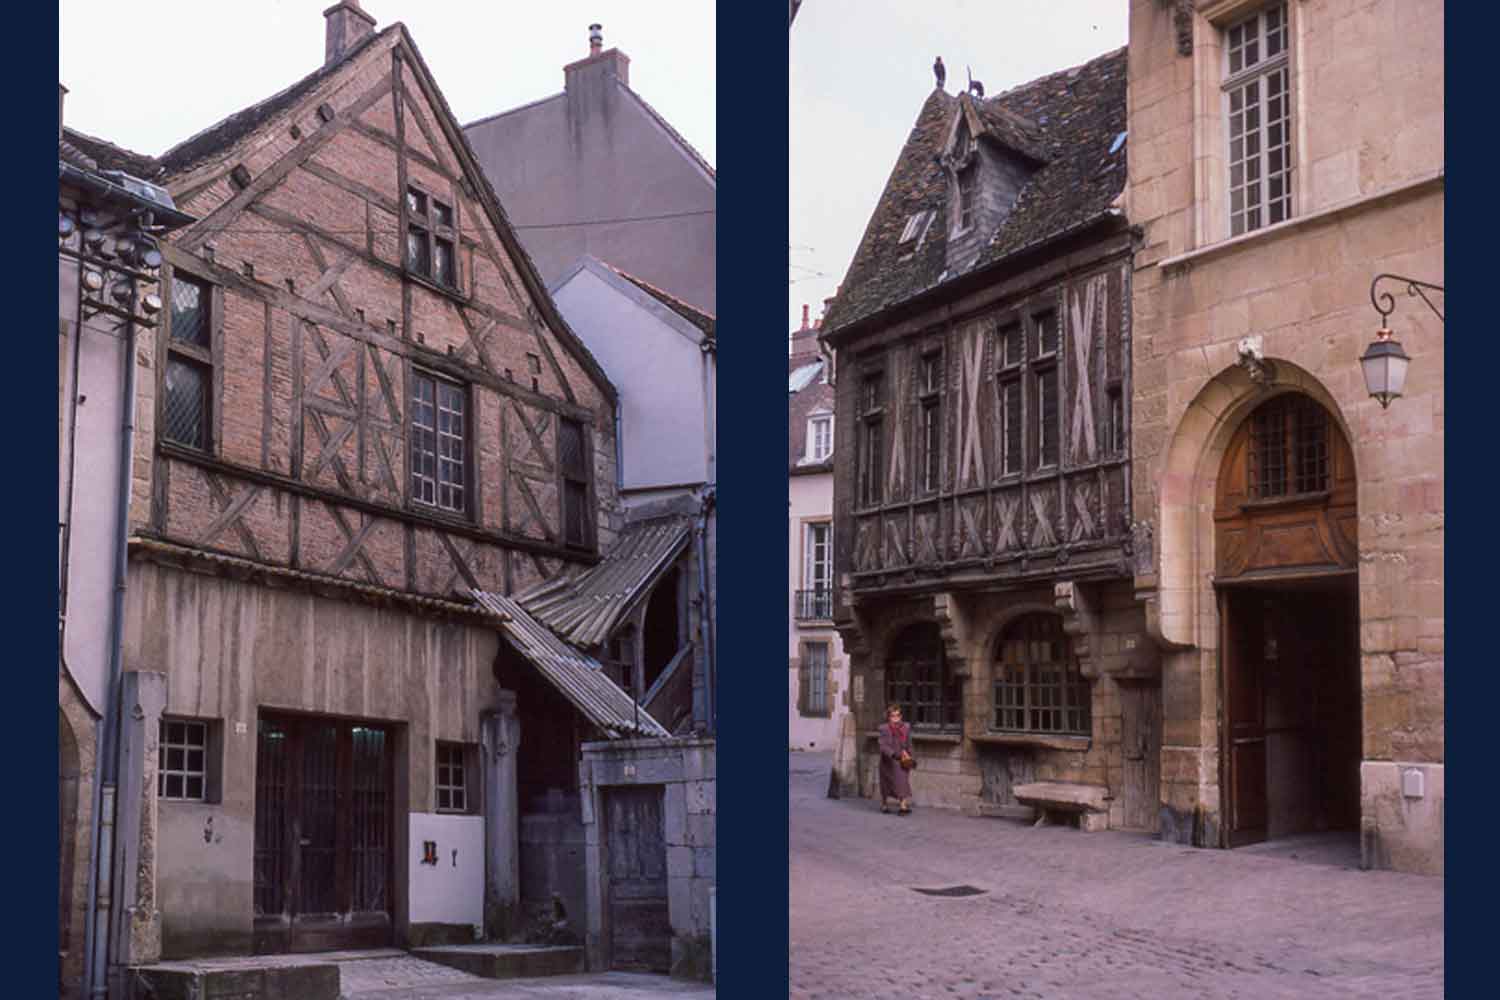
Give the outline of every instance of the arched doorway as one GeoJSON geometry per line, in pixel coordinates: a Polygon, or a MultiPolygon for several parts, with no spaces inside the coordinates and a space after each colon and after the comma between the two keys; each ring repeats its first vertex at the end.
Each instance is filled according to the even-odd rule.
{"type": "Polygon", "coordinates": [[[1225,448],[1217,480],[1214,516],[1214,581],[1219,596],[1223,786],[1227,841],[1231,847],[1287,835],[1332,830],[1357,831],[1359,820],[1360,702],[1356,480],[1352,451],[1337,422],[1316,399],[1291,391],[1263,401],[1241,423],[1225,448]]]}
{"type": "Polygon", "coordinates": [[[888,649],[885,665],[885,704],[900,704],[905,719],[916,729],[955,732],[962,731],[961,684],[947,664],[940,629],[935,623],[925,622],[907,626],[894,637],[888,649]]]}

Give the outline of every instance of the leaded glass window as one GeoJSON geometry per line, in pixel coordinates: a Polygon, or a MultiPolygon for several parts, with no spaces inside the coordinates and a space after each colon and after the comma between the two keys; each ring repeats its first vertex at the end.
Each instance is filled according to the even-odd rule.
{"type": "Polygon", "coordinates": [[[907,627],[893,640],[886,662],[886,702],[901,705],[904,718],[918,729],[957,731],[961,729],[961,684],[953,675],[946,661],[940,632],[936,624],[924,623],[907,627]]]}
{"type": "Polygon", "coordinates": [[[1225,33],[1226,73],[1223,87],[1226,97],[1231,235],[1237,235],[1286,220],[1292,213],[1291,173],[1292,169],[1290,69],[1288,51],[1288,13],[1286,3],[1276,4],[1229,28],[1225,33]]]}
{"type": "Polygon", "coordinates": [[[460,513],[466,510],[467,433],[466,394],[462,386],[422,373],[413,375],[412,421],[412,495],[416,501],[460,513]]]}
{"type": "Polygon", "coordinates": [[[1031,614],[1012,622],[1001,636],[993,668],[993,727],[996,731],[1090,736],[1090,688],[1082,675],[1057,615],[1031,614]]]}

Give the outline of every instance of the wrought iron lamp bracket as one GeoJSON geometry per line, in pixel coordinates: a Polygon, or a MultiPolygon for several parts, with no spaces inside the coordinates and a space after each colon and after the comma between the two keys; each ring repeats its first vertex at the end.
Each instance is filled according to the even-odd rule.
{"type": "Polygon", "coordinates": [[[1377,292],[1377,287],[1382,280],[1389,280],[1400,283],[1405,283],[1408,296],[1419,297],[1440,320],[1445,322],[1443,312],[1435,305],[1424,289],[1445,293],[1444,286],[1390,273],[1378,274],[1372,281],[1370,295],[1372,304],[1382,318],[1381,325],[1386,328],[1388,316],[1395,310],[1395,297],[1388,291],[1377,292]]]}

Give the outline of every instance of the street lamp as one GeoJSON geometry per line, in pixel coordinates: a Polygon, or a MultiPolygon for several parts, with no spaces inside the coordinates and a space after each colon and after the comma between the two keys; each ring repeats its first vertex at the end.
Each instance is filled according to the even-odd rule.
{"type": "Polygon", "coordinates": [[[1420,297],[1441,321],[1444,317],[1422,289],[1444,291],[1443,286],[1389,273],[1381,273],[1373,279],[1370,291],[1372,304],[1381,317],[1381,326],[1374,341],[1369,345],[1360,359],[1367,390],[1385,409],[1392,400],[1401,396],[1410,360],[1392,334],[1386,322],[1395,307],[1394,297],[1388,292],[1376,292],[1377,285],[1384,279],[1407,283],[1407,295],[1420,297]]]}

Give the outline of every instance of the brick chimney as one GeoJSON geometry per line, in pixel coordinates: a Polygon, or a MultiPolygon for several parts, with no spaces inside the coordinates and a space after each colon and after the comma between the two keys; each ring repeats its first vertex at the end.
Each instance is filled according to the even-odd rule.
{"type": "Polygon", "coordinates": [[[617,49],[603,50],[603,40],[602,25],[592,23],[589,27],[589,54],[586,58],[564,66],[565,89],[570,96],[578,96],[583,89],[609,76],[616,77],[622,84],[629,85],[629,58],[617,49]]]}
{"type": "Polygon", "coordinates": [[[809,327],[809,314],[810,308],[809,304],[804,303],[802,306],[802,313],[801,330],[806,331],[809,327]]]}
{"type": "Polygon", "coordinates": [[[326,24],[325,66],[337,62],[361,41],[374,33],[376,20],[360,8],[359,0],[342,0],[323,12],[326,24]]]}

